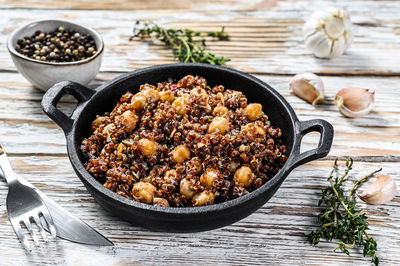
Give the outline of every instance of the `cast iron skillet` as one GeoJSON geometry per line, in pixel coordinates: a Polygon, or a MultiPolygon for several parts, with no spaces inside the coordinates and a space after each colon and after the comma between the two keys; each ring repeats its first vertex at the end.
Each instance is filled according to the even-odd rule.
{"type": "Polygon", "coordinates": [[[155,230],[179,232],[193,232],[213,229],[233,223],[247,216],[265,204],[274,194],[291,171],[296,167],[307,162],[326,156],[330,149],[333,137],[333,127],[328,122],[318,119],[303,122],[299,122],[293,110],[284,98],[267,84],[252,76],[229,68],[202,64],[175,64],[159,65],[137,70],[120,76],[95,89],[90,89],[74,82],[64,81],[55,85],[47,91],[42,100],[42,106],[45,113],[63,129],[67,140],[68,154],[73,167],[78,176],[97,202],[106,209],[135,225],[155,230]],[[282,129],[284,141],[288,148],[288,160],[278,174],[260,188],[246,195],[230,201],[209,206],[180,208],[172,207],[167,208],[149,205],[127,199],[107,189],[85,170],[84,165],[85,159],[80,149],[82,139],[90,135],[90,125],[97,114],[102,114],[106,111],[111,111],[117,100],[128,90],[134,93],[138,91],[139,85],[146,83],[155,85],[170,78],[179,79],[188,74],[201,76],[206,79],[209,85],[223,85],[228,89],[240,90],[247,96],[249,103],[256,102],[263,104],[263,110],[269,117],[272,124],[282,129]],[[76,108],[70,117],[59,110],[56,106],[61,97],[66,94],[72,94],[78,101],[76,108]],[[301,153],[300,148],[302,136],[312,131],[320,132],[319,144],[317,148],[301,153]]]}

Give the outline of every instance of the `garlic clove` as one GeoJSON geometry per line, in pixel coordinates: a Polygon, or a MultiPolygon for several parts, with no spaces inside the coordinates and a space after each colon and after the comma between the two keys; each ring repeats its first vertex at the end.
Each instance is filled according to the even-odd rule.
{"type": "Polygon", "coordinates": [[[326,21],[325,26],[325,32],[328,37],[332,39],[337,39],[343,35],[345,31],[344,24],[343,20],[337,17],[333,17],[333,18],[326,21]]]}
{"type": "Polygon", "coordinates": [[[324,85],[321,79],[316,75],[312,73],[305,72],[305,73],[298,74],[294,76],[290,83],[290,88],[294,93],[297,96],[304,100],[305,100],[313,105],[315,105],[323,101],[325,97],[324,94],[324,85]]]}
{"type": "Polygon", "coordinates": [[[341,37],[334,41],[332,41],[330,54],[331,58],[335,58],[341,56],[339,55],[343,54],[346,48],[345,38],[342,35],[341,37]]]}
{"type": "Polygon", "coordinates": [[[343,35],[345,39],[346,49],[351,46],[351,45],[353,41],[353,37],[354,37],[352,32],[350,31],[348,31],[343,35]]]}
{"type": "Polygon", "coordinates": [[[374,92],[370,92],[368,89],[358,88],[353,88],[345,88],[339,91],[336,95],[334,101],[343,115],[347,116],[352,118],[361,117],[369,113],[372,109],[374,105],[374,92]]]}
{"type": "Polygon", "coordinates": [[[390,201],[395,197],[397,193],[397,189],[396,185],[394,181],[390,176],[386,175],[377,176],[377,180],[367,187],[362,193],[358,195],[364,202],[375,205],[384,204],[390,201]]]}
{"type": "MultiPolygon", "coordinates": [[[[353,32],[351,30],[347,30],[343,35],[345,41],[346,49],[350,47],[353,42],[353,32]]],[[[345,28],[347,29],[351,29],[352,25],[351,21],[349,20],[345,20],[345,28]]]]}
{"type": "Polygon", "coordinates": [[[324,57],[328,54],[330,53],[331,46],[329,42],[324,34],[320,32],[316,32],[310,36],[305,40],[305,44],[308,49],[314,49],[314,55],[318,57],[324,57]]]}

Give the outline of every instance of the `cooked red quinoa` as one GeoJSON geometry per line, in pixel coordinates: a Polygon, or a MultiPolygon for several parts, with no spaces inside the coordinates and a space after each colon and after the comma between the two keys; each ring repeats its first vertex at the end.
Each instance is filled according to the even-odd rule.
{"type": "Polygon", "coordinates": [[[222,202],[242,196],[260,187],[276,174],[287,160],[286,148],[281,139],[282,133],[280,128],[274,128],[264,113],[260,104],[248,104],[247,99],[241,92],[233,90],[225,90],[223,86],[208,87],[204,78],[189,75],[176,82],[161,82],[156,86],[145,84],[140,86],[140,92],[136,94],[128,92],[123,95],[112,111],[96,118],[91,125],[92,135],[82,141],[81,149],[87,157],[85,168],[107,188],[126,198],[154,205],[183,207],[207,205],[222,202]]]}

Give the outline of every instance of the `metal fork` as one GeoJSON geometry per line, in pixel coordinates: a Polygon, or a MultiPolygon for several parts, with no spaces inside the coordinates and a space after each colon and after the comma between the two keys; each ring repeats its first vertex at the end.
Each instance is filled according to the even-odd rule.
{"type": "Polygon", "coordinates": [[[32,222],[35,222],[45,242],[49,241],[43,228],[47,222],[47,224],[52,236],[56,238],[56,229],[52,218],[46,206],[37,192],[33,189],[21,183],[22,178],[17,175],[12,169],[6,154],[1,144],[0,145],[0,167],[9,186],[9,190],[6,201],[7,212],[11,223],[18,238],[26,250],[31,251],[31,247],[21,227],[21,223],[27,228],[36,246],[39,246],[39,241],[35,233],[32,228],[32,222]]]}

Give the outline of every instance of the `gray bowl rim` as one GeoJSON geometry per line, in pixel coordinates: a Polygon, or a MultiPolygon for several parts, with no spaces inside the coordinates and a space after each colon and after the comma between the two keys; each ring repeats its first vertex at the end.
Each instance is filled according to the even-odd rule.
{"type": "Polygon", "coordinates": [[[104,50],[104,42],[102,36],[98,32],[93,29],[89,27],[78,24],[68,20],[58,19],[46,19],[42,20],[36,20],[25,24],[14,30],[9,36],[7,42],[7,46],[8,50],[11,54],[20,58],[24,60],[45,65],[54,66],[71,66],[84,64],[92,61],[98,57],[104,50]],[[68,24],[83,28],[88,31],[91,35],[96,37],[100,42],[100,46],[96,54],[90,57],[83,60],[72,62],[46,62],[30,58],[23,55],[16,51],[13,45],[13,41],[17,33],[18,33],[27,27],[33,24],[39,24],[48,23],[51,22],[59,22],[68,24]]]}

